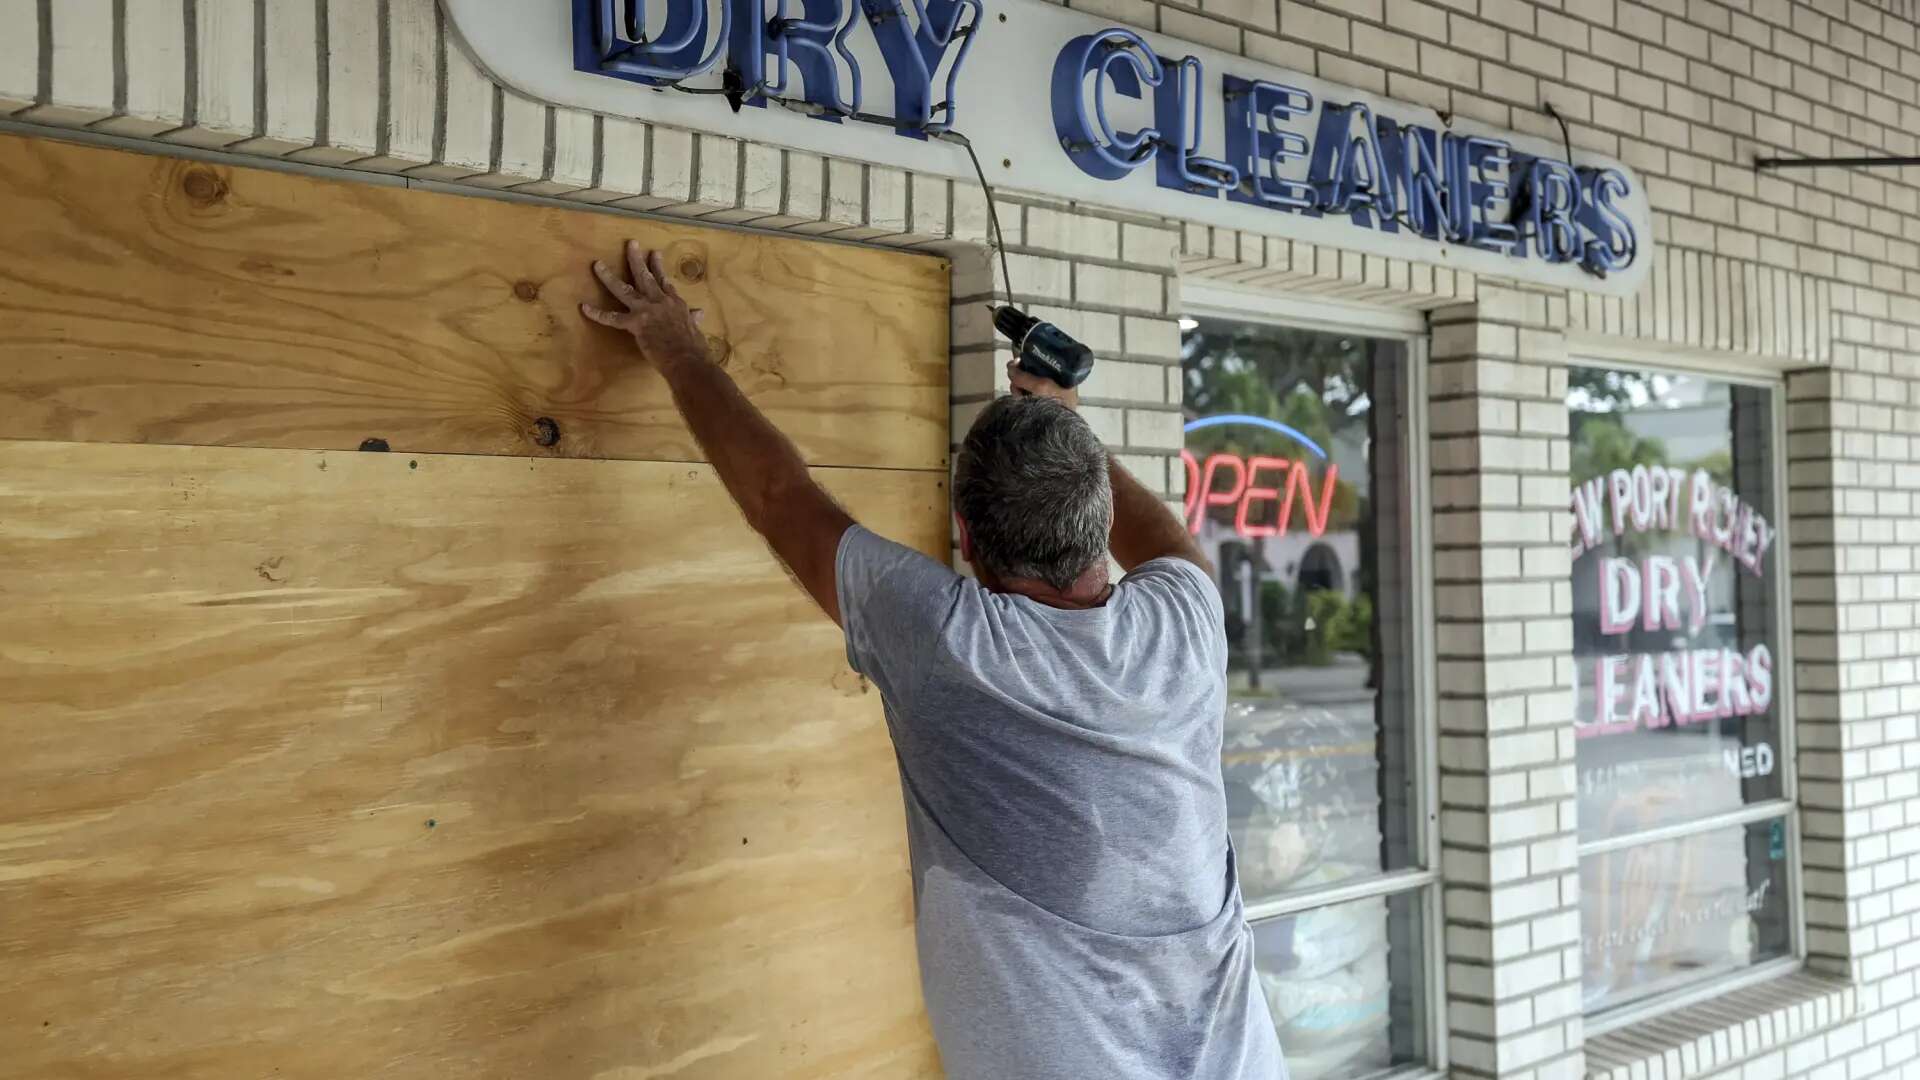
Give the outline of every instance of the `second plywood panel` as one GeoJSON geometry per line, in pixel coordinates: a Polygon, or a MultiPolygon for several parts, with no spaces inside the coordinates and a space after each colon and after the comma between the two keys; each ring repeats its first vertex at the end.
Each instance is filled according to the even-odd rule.
{"type": "MultiPolygon", "coordinates": [[[[875,694],[847,667],[839,635],[746,528],[705,466],[19,442],[0,445],[0,701],[7,743],[0,765],[0,923],[7,1076],[186,1077],[930,1077],[938,1070],[917,994],[899,790],[875,694]]],[[[863,521],[933,554],[946,548],[945,491],[939,474],[830,469],[821,475],[863,521]]]]}

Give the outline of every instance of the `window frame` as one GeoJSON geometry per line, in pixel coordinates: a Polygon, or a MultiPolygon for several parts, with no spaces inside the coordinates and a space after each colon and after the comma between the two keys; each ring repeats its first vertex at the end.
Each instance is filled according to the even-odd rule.
{"type": "Polygon", "coordinates": [[[1804,969],[1807,957],[1803,850],[1798,789],[1795,649],[1792,631],[1793,599],[1787,453],[1787,400],[1784,373],[1760,364],[1745,364],[1731,358],[1643,349],[1624,343],[1601,343],[1570,338],[1566,368],[1586,368],[1656,375],[1684,375],[1769,391],[1771,397],[1772,481],[1778,496],[1775,512],[1778,603],[1774,612],[1776,700],[1780,709],[1781,796],[1694,821],[1678,822],[1623,836],[1576,842],[1576,864],[1596,855],[1763,821],[1784,821],[1787,848],[1786,871],[1790,900],[1788,955],[1756,963],[1743,970],[1583,1015],[1588,1038],[1642,1023],[1657,1016],[1804,969]]]}
{"type": "Polygon", "coordinates": [[[1378,1076],[1420,1076],[1448,1070],[1445,922],[1441,891],[1436,660],[1428,387],[1430,328],[1425,310],[1355,303],[1335,297],[1273,292],[1189,278],[1181,283],[1179,317],[1199,317],[1392,340],[1405,346],[1407,511],[1411,595],[1409,601],[1413,744],[1410,749],[1415,825],[1411,867],[1286,894],[1245,907],[1248,925],[1353,901],[1409,894],[1418,904],[1421,939],[1421,999],[1425,1059],[1374,1073],[1378,1076]]]}

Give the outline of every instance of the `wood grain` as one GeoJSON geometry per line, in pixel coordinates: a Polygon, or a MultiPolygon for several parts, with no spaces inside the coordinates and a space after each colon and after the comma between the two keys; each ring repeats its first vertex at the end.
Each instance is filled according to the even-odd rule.
{"type": "Polygon", "coordinates": [[[616,332],[586,324],[576,306],[598,292],[585,267],[592,258],[618,259],[625,237],[665,250],[667,267],[690,302],[704,308],[714,348],[750,395],[817,465],[944,468],[947,445],[947,264],[932,257],[174,159],[0,135],[0,425],[0,436],[19,439],[352,449],[375,437],[399,451],[700,460],[660,381],[616,332]],[[538,418],[556,420],[561,441],[548,449],[535,438],[538,418]]]}
{"type": "MultiPolygon", "coordinates": [[[[14,442],[0,444],[0,1033],[0,1075],[41,1078],[735,1078],[929,1078],[939,1071],[917,991],[899,789],[875,693],[847,668],[838,634],[746,529],[705,465],[14,442]]],[[[943,477],[918,471],[821,471],[863,521],[933,554],[947,548],[943,477]]]]}

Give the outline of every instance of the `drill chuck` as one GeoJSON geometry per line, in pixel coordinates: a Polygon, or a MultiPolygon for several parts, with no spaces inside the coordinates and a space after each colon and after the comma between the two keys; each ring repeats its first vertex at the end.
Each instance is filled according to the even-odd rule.
{"type": "Polygon", "coordinates": [[[1094,362],[1092,351],[1055,326],[1008,305],[993,307],[993,321],[997,330],[1011,341],[1021,370],[1033,375],[1048,378],[1064,388],[1075,388],[1090,375],[1094,362]]]}

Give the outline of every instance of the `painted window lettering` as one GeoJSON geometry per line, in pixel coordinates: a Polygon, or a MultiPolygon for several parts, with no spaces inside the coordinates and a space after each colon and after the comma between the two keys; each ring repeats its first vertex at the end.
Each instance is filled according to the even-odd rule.
{"type": "Polygon", "coordinates": [[[1793,666],[1780,618],[1784,536],[1770,520],[1782,507],[1776,440],[1777,387],[1686,372],[1574,365],[1567,372],[1569,435],[1566,585],[1552,597],[1553,612],[1571,612],[1574,751],[1578,788],[1584,996],[1589,1014],[1602,1014],[1793,954],[1794,904],[1787,861],[1794,806],[1788,797],[1793,666]]]}
{"type": "MultiPolygon", "coordinates": [[[[1761,578],[1776,530],[1730,486],[1717,482],[1708,471],[1640,464],[1592,477],[1574,486],[1569,497],[1574,519],[1573,556],[1592,555],[1584,564],[1593,566],[1599,634],[1613,639],[1637,630],[1689,636],[1701,633],[1715,613],[1714,575],[1720,566],[1761,578]],[[1623,538],[1649,532],[1687,536],[1696,546],[1695,552],[1626,555],[1608,552],[1623,538]]],[[[1724,647],[1598,655],[1576,677],[1593,687],[1593,713],[1578,719],[1581,738],[1766,713],[1773,703],[1774,659],[1766,642],[1755,642],[1744,650],[1724,647]]]]}

